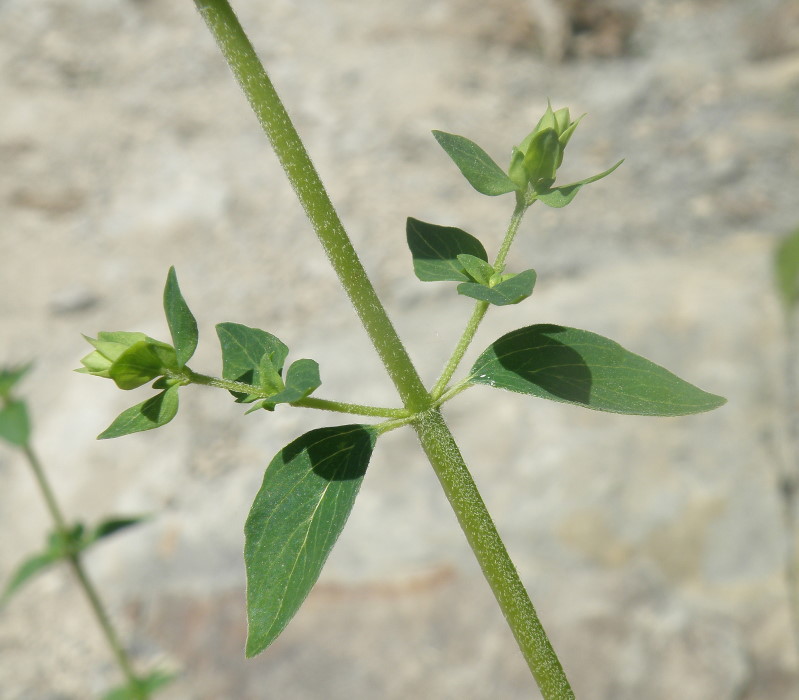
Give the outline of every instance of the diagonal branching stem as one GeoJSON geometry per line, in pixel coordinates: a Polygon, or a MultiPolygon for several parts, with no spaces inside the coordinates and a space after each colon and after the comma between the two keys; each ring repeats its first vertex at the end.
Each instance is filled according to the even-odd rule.
{"type": "MultiPolygon", "coordinates": [[[[444,393],[450,380],[457,369],[473,339],[490,305],[483,301],[478,301],[475,305],[473,312],[451,356],[431,391],[431,395],[434,400],[438,400],[444,393]]],[[[529,206],[521,195],[517,194],[516,205],[493,267],[496,273],[501,273],[504,268],[506,258],[517,233],[523,217],[529,206]]]]}
{"type": "Polygon", "coordinates": [[[419,418],[413,423],[418,436],[515,637],[545,700],[567,700],[575,698],[567,679],[504,545],[499,536],[453,438],[438,410],[430,408],[433,403],[371,284],[340,221],[315,169],[281,101],[227,0],[194,0],[267,135],[330,261],[399,393],[405,408],[419,418]]]}

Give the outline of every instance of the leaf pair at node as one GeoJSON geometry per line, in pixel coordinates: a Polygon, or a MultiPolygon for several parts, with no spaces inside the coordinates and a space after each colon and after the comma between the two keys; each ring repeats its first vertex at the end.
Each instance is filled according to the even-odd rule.
{"type": "Polygon", "coordinates": [[[64,559],[83,552],[100,540],[143,521],[145,517],[112,517],[104,520],[94,527],[87,530],[81,522],[73,526],[65,533],[54,532],[49,535],[44,549],[24,560],[13,573],[0,597],[0,605],[5,604],[11,596],[35,575],[64,559]]]}
{"type": "Polygon", "coordinates": [[[531,269],[517,274],[501,274],[490,265],[485,248],[477,238],[458,228],[435,225],[408,217],[406,228],[407,242],[412,254],[415,275],[422,281],[455,281],[460,282],[457,288],[459,294],[495,305],[501,306],[519,303],[532,294],[537,274],[531,269]]]}
{"type": "Polygon", "coordinates": [[[293,403],[306,397],[319,387],[321,383],[318,364],[312,359],[300,359],[290,365],[284,380],[282,373],[289,348],[275,336],[265,331],[234,323],[220,323],[216,328],[222,350],[223,362],[222,378],[260,388],[259,394],[231,391],[239,403],[255,403],[248,413],[261,408],[272,411],[277,403],[293,403]]]}
{"type": "Polygon", "coordinates": [[[137,332],[100,332],[95,340],[84,336],[95,349],[81,360],[83,367],[75,371],[112,379],[122,390],[132,390],[155,379],[153,387],[161,392],[121,413],[97,439],[106,439],[157,428],[169,423],[176,415],[179,407],[178,396],[179,387],[187,382],[183,372],[187,362],[193,356],[198,343],[198,330],[196,321],[180,291],[174,267],[170,267],[162,299],[173,346],[137,332]]]}
{"type": "MultiPolygon", "coordinates": [[[[99,332],[97,339],[85,338],[95,349],[81,360],[83,367],[75,371],[111,379],[122,389],[130,390],[154,380],[152,387],[160,393],[122,412],[98,438],[107,439],[161,427],[173,420],[179,409],[178,389],[197,378],[187,366],[198,345],[198,325],[180,290],[174,267],[170,267],[163,295],[164,308],[173,346],[137,332],[99,332]]],[[[248,413],[259,408],[271,410],[279,403],[293,403],[307,397],[321,384],[318,365],[314,360],[300,359],[289,367],[284,378],[281,373],[289,350],[277,337],[264,331],[233,323],[221,323],[216,326],[223,357],[223,378],[246,386],[250,391],[230,390],[239,403],[255,403],[248,413]]],[[[0,420],[0,437],[4,425],[0,420]]]]}

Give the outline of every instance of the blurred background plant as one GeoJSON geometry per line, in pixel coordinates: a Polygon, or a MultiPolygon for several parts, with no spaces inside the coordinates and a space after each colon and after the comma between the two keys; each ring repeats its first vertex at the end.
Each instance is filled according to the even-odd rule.
{"type": "MultiPolygon", "coordinates": [[[[22,452],[29,467],[52,520],[54,529],[47,537],[44,548],[23,561],[11,576],[0,595],[0,615],[14,593],[34,576],[56,565],[65,564],[71,569],[77,583],[85,595],[92,613],[125,680],[124,684],[103,694],[103,700],[146,700],[171,680],[172,675],[158,669],[144,676],[138,675],[95,586],[87,574],[84,564],[84,553],[96,543],[105,538],[142,521],[142,517],[108,517],[89,529],[82,522],[70,523],[64,515],[42,465],[34,450],[31,440],[31,422],[26,401],[17,393],[17,386],[32,366],[24,365],[16,368],[0,369],[0,439],[22,452]]],[[[24,529],[28,523],[19,522],[17,528],[24,529]]],[[[37,631],[31,628],[31,633],[36,635],[37,631]]]]}

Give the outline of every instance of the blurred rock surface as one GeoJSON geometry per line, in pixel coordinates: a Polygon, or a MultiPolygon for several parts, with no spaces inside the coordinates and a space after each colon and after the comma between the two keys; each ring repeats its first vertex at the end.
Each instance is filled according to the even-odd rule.
{"type": "MultiPolygon", "coordinates": [[[[405,216],[463,227],[497,247],[510,202],[476,195],[428,135],[433,127],[470,136],[501,162],[550,100],[587,116],[571,144],[562,175],[575,179],[628,159],[612,177],[587,189],[564,211],[533,207],[508,262],[538,270],[537,291],[527,303],[490,313],[466,363],[499,335],[523,324],[555,321],[604,334],[730,401],[711,415],[665,420],[598,414],[477,387],[446,408],[448,418],[581,699],[790,700],[799,694],[799,672],[782,577],[784,540],[773,476],[782,441],[781,325],[769,273],[774,241],[799,223],[799,55],[791,3],[774,0],[653,0],[592,3],[624,21],[615,49],[600,51],[571,33],[559,64],[541,56],[530,2],[238,0],[235,6],[291,111],[371,275],[426,381],[435,379],[471,309],[448,285],[422,285],[413,278],[404,240],[405,216]]],[[[256,660],[244,661],[242,524],[270,456],[303,430],[337,423],[336,417],[288,410],[246,417],[220,393],[187,391],[179,417],[166,429],[105,444],[93,439],[121,410],[143,399],[70,371],[87,349],[80,335],[126,328],[165,338],[160,292],[170,263],[200,323],[201,345],[192,366],[213,372],[218,363],[213,323],[229,320],[267,329],[285,340],[294,356],[320,361],[324,396],[392,405],[397,401],[252,116],[191,4],[142,0],[4,0],[0,7],[0,362],[37,361],[28,384],[38,449],[68,512],[93,521],[108,513],[152,513],[151,521],[93,550],[88,563],[140,665],[164,664],[182,671],[164,699],[527,698],[536,694],[526,668],[430,471],[410,434],[389,433],[377,451],[350,521],[308,603],[272,648],[256,660]]],[[[32,582],[0,615],[0,698],[4,700],[85,699],[118,682],[116,672],[69,573],[57,569],[32,582]]],[[[0,450],[0,580],[39,545],[50,525],[22,461],[5,447],[0,450]]]]}

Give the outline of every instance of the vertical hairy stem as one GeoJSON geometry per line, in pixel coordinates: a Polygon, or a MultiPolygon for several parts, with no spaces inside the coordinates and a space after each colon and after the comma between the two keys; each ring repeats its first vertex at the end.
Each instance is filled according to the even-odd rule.
{"type": "MultiPolygon", "coordinates": [[[[560,664],[447,426],[438,410],[429,410],[432,401],[373,288],[298,135],[253,48],[226,0],[194,0],[264,129],[330,261],[409,412],[418,414],[415,427],[421,443],[455,511],[468,540],[546,700],[567,700],[574,697],[560,664]]],[[[522,215],[513,214],[511,240],[522,215]]],[[[499,253],[503,261],[509,244],[499,253]]]]}
{"type": "Polygon", "coordinates": [[[403,401],[408,409],[419,410],[429,405],[429,397],[366,273],[312,162],[267,74],[227,0],[195,0],[196,5],[216,40],[236,78],[241,86],[274,150],[330,261],[403,401]]]}
{"type": "Polygon", "coordinates": [[[438,409],[432,409],[420,415],[414,426],[421,444],[434,469],[472,549],[542,693],[547,700],[566,700],[574,698],[574,694],[523,584],[486,507],[450,431],[438,409]]]}

